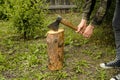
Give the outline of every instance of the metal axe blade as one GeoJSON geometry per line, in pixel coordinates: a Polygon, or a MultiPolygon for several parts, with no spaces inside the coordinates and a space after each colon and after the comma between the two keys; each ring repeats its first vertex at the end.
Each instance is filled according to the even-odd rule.
{"type": "Polygon", "coordinates": [[[49,25],[48,24],[48,28],[49,28],[55,31],[58,31],[59,25],[62,19],[60,16],[58,16],[55,22],[54,22],[49,25]]]}

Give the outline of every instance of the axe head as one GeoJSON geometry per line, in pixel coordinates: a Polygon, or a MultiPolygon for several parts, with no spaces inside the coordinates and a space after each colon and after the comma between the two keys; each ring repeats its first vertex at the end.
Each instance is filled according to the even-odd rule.
{"type": "Polygon", "coordinates": [[[54,22],[49,25],[48,24],[48,28],[49,28],[55,31],[58,31],[59,25],[60,21],[61,23],[62,17],[60,16],[58,16],[55,22],[54,22]]]}

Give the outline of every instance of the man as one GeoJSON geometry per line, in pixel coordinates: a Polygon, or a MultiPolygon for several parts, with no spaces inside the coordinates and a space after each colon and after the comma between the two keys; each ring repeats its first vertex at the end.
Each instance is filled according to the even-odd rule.
{"type": "MultiPolygon", "coordinates": [[[[78,28],[77,32],[83,35],[84,37],[89,38],[90,38],[93,33],[93,31],[96,25],[99,25],[102,21],[106,13],[110,6],[110,4],[112,0],[101,0],[101,3],[99,8],[94,17],[90,22],[88,26],[87,23],[88,22],[92,11],[93,11],[96,1],[97,0],[85,0],[85,4],[83,10],[83,16],[81,21],[79,25],[78,24],[78,28]]],[[[116,5],[113,21],[113,28],[115,36],[116,50],[116,56],[115,60],[107,63],[101,63],[100,66],[101,67],[106,69],[111,68],[120,67],[120,15],[119,17],[120,13],[120,0],[116,0],[116,5]]],[[[120,80],[120,74],[119,74],[114,77],[109,80],[120,80]]]]}

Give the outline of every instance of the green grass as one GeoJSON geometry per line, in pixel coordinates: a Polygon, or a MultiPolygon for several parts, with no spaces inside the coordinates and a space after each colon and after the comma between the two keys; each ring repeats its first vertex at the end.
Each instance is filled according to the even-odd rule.
{"type": "MultiPolygon", "coordinates": [[[[109,61],[115,58],[115,54],[114,37],[111,28],[109,28],[104,24],[99,27],[95,29],[94,34],[90,39],[86,39],[79,34],[72,30],[61,24],[60,23],[60,28],[64,28],[65,30],[65,38],[64,42],[65,46],[64,51],[64,65],[62,70],[56,71],[51,71],[47,68],[48,62],[47,48],[46,39],[46,35],[44,35],[45,37],[37,39],[33,39],[24,41],[24,40],[20,38],[18,34],[15,34],[15,33],[14,29],[13,29],[8,26],[10,22],[6,22],[2,21],[0,23],[1,30],[0,28],[0,80],[109,80],[111,76],[113,76],[116,72],[117,74],[117,70],[104,70],[99,67],[99,63],[105,61],[109,61]]],[[[70,13],[68,14],[61,14],[62,16],[63,17],[67,19],[75,25],[77,26],[79,23],[81,18],[80,14],[76,13],[70,13]]],[[[49,14],[48,17],[48,24],[54,21],[56,18],[58,14],[49,14]]]]}

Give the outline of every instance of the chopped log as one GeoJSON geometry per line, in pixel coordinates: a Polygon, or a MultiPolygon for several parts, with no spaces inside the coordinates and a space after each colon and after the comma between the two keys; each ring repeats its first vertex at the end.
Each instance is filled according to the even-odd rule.
{"type": "Polygon", "coordinates": [[[57,30],[59,31],[51,31],[53,30],[48,31],[46,40],[47,42],[47,46],[48,48],[47,49],[49,61],[48,59],[48,68],[51,70],[58,70],[62,69],[63,65],[63,61],[64,57],[63,59],[64,55],[63,53],[64,51],[64,30],[62,29],[57,30]]]}

